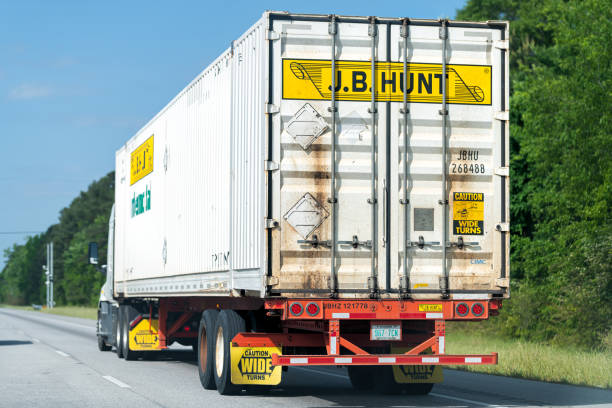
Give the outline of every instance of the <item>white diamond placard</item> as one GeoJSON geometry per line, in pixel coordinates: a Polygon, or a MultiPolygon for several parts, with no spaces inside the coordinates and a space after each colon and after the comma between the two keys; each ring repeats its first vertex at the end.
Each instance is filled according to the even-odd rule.
{"type": "Polygon", "coordinates": [[[327,211],[310,193],[306,193],[285,215],[284,218],[304,240],[329,216],[327,211]]]}

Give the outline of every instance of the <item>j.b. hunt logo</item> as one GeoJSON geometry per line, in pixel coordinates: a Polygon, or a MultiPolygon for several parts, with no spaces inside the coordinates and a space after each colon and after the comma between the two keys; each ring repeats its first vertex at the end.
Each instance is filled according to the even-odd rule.
{"type": "Polygon", "coordinates": [[[274,367],[272,367],[272,360],[269,351],[265,350],[260,350],[246,349],[242,355],[238,366],[240,373],[250,381],[260,381],[267,380],[272,374],[274,367]]]}
{"type": "MultiPolygon", "coordinates": [[[[406,88],[408,102],[420,102],[441,103],[443,82],[442,64],[409,63],[407,67],[407,79],[404,80],[403,63],[395,62],[376,62],[375,67],[375,96],[377,101],[401,102],[406,88]]],[[[283,99],[294,99],[331,100],[332,81],[331,60],[309,60],[283,59],[283,99]]],[[[491,105],[491,67],[474,65],[447,65],[446,79],[447,103],[487,105],[491,105]]],[[[371,100],[372,84],[371,62],[366,61],[340,61],[336,62],[335,96],[339,100],[367,101],[371,100]]]]}

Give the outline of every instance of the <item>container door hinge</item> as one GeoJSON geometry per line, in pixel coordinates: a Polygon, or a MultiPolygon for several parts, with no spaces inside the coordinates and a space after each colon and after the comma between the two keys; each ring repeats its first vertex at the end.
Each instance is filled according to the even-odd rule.
{"type": "Polygon", "coordinates": [[[497,278],[496,281],[496,286],[503,288],[505,288],[509,287],[509,278],[497,278]]]}
{"type": "Polygon", "coordinates": [[[495,119],[502,121],[508,121],[509,119],[509,111],[499,111],[495,113],[495,119]]]}
{"type": "Polygon", "coordinates": [[[265,221],[265,228],[267,229],[271,229],[276,228],[279,226],[279,222],[276,220],[270,218],[266,218],[265,221]]]}
{"type": "Polygon", "coordinates": [[[279,278],[275,276],[267,276],[266,279],[266,285],[269,286],[274,286],[279,284],[279,278]]]}
{"type": "Polygon", "coordinates": [[[265,113],[267,114],[271,114],[278,113],[280,110],[278,106],[273,104],[266,104],[265,109],[265,113]]]}
{"type": "Polygon", "coordinates": [[[496,224],[496,230],[502,232],[507,232],[510,230],[509,223],[506,222],[504,223],[501,222],[496,224]]]}
{"type": "Polygon", "coordinates": [[[494,173],[499,176],[504,177],[509,177],[509,167],[499,167],[495,169],[494,173]]]}
{"type": "Polygon", "coordinates": [[[509,40],[496,40],[493,42],[495,48],[503,50],[508,50],[509,48],[509,40]]]}
{"type": "Polygon", "coordinates": [[[280,34],[272,30],[266,30],[266,40],[276,40],[280,39],[280,34]]]}
{"type": "Polygon", "coordinates": [[[264,166],[264,170],[267,171],[275,171],[279,169],[279,167],[278,163],[275,162],[270,160],[266,160],[264,166]]]}

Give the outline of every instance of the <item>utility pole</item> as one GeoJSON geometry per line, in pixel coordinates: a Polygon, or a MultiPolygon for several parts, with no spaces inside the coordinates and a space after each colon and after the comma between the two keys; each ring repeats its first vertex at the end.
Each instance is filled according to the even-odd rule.
{"type": "Polygon", "coordinates": [[[49,243],[51,244],[47,244],[47,264],[42,266],[46,276],[46,305],[48,309],[52,309],[54,305],[53,296],[53,283],[54,279],[53,260],[53,242],[49,243]]]}
{"type": "Polygon", "coordinates": [[[53,309],[54,305],[54,274],[53,253],[53,242],[49,243],[50,249],[50,264],[49,262],[50,268],[49,278],[50,286],[50,301],[49,308],[53,309]]]}

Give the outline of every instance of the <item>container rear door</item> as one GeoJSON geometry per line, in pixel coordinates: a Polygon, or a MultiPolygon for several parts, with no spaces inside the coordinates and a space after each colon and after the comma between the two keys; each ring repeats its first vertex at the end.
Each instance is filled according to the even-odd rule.
{"type": "Polygon", "coordinates": [[[501,81],[499,52],[492,45],[499,37],[499,30],[450,28],[447,46],[447,153],[443,156],[442,86],[442,43],[437,26],[411,26],[408,30],[406,62],[408,71],[404,82],[404,41],[399,24],[362,22],[336,22],[335,47],[332,40],[334,27],[327,21],[274,20],[273,30],[280,38],[271,41],[273,105],[280,110],[272,118],[272,161],[271,194],[271,212],[280,225],[272,230],[271,270],[274,277],[271,293],[298,296],[325,296],[333,290],[339,297],[396,296],[401,292],[417,297],[437,297],[474,291],[499,291],[501,241],[494,228],[502,221],[501,183],[494,183],[502,165],[502,146],[506,143],[499,138],[501,123],[495,119],[502,98],[492,85],[501,81]],[[332,104],[332,49],[335,48],[335,100],[332,104]],[[404,85],[408,88],[408,115],[402,114],[404,85]],[[404,122],[409,149],[404,150],[404,122]],[[403,178],[404,159],[408,169],[408,179],[403,178]],[[442,263],[445,242],[447,263],[442,263]],[[371,102],[373,84],[376,103],[371,102]],[[448,182],[442,183],[444,168],[448,182]]]}

